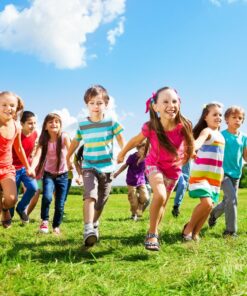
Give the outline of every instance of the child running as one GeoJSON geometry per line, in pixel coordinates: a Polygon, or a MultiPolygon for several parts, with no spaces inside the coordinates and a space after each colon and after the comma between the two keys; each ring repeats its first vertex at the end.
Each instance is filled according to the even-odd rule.
{"type": "Polygon", "coordinates": [[[53,195],[54,192],[56,196],[55,201],[55,208],[52,225],[54,234],[59,235],[60,233],[60,225],[62,222],[64,208],[64,204],[68,185],[68,171],[66,159],[66,155],[70,145],[70,140],[68,135],[62,131],[62,121],[60,116],[55,113],[50,113],[45,118],[43,124],[41,133],[38,142],[37,150],[32,163],[32,168],[36,168],[37,175],[43,175],[43,192],[41,208],[41,216],[40,233],[49,233],[49,210],[53,195]]]}
{"type": "Polygon", "coordinates": [[[2,190],[0,194],[0,207],[2,210],[2,214],[1,221],[4,228],[9,228],[11,225],[11,216],[9,210],[10,208],[14,207],[17,200],[17,194],[15,178],[15,168],[13,165],[12,151],[12,147],[14,148],[17,155],[21,162],[25,166],[28,175],[35,176],[35,173],[31,170],[23,149],[21,143],[21,139],[20,132],[17,128],[15,120],[17,119],[19,113],[22,111],[24,106],[22,100],[18,96],[13,93],[5,91],[6,92],[0,92],[0,186],[2,190]]]}
{"type": "MultiPolygon", "coordinates": [[[[16,210],[21,219],[22,223],[29,223],[29,217],[26,212],[26,209],[30,202],[32,198],[38,189],[37,181],[27,175],[26,170],[19,158],[15,152],[13,149],[13,164],[16,170],[16,179],[17,193],[22,182],[25,187],[25,191],[21,199],[17,205],[16,210]]],[[[29,163],[31,163],[31,156],[36,143],[37,135],[37,131],[35,130],[36,126],[36,118],[34,113],[30,111],[24,111],[20,120],[22,128],[21,133],[21,140],[22,146],[24,150],[29,163]]]]}
{"type": "Polygon", "coordinates": [[[197,152],[196,156],[192,164],[189,185],[189,195],[193,198],[200,198],[200,202],[194,209],[189,222],[183,227],[182,236],[185,241],[189,241],[193,240],[198,241],[200,231],[208,217],[213,207],[213,203],[217,202],[220,192],[220,187],[223,174],[222,164],[223,160],[225,140],[219,130],[222,120],[222,104],[215,102],[213,102],[208,104],[204,107],[200,118],[193,130],[195,141],[195,149],[197,152]]]}
{"type": "Polygon", "coordinates": [[[104,114],[109,102],[109,97],[105,88],[99,85],[96,85],[89,88],[85,93],[84,100],[89,112],[89,117],[83,119],[79,124],[75,139],[73,139],[67,156],[68,166],[71,167],[73,162],[72,155],[78,146],[81,140],[83,140],[84,147],[82,164],[84,189],[84,204],[83,208],[84,224],[84,241],[85,247],[90,247],[94,245],[99,238],[98,226],[100,217],[111,190],[112,174],[114,170],[113,157],[113,138],[115,135],[120,148],[122,148],[124,143],[122,134],[123,128],[118,122],[109,117],[105,117],[104,114]]]}
{"type": "Polygon", "coordinates": [[[180,100],[176,91],[169,87],[162,87],[146,102],[147,107],[146,112],[150,110],[150,121],[144,124],[142,128],[142,132],[130,140],[119,154],[118,159],[118,163],[122,163],[127,152],[141,143],[144,139],[148,138],[151,147],[145,161],[146,167],[146,174],[153,191],[153,197],[150,208],[150,225],[144,245],[146,249],[153,251],[159,251],[159,244],[158,227],[162,219],[167,202],[178,180],[181,170],[182,164],[187,162],[193,153],[193,140],[191,126],[190,122],[181,115],[180,110],[180,100]]]}
{"type": "Polygon", "coordinates": [[[209,218],[208,222],[210,227],[215,226],[217,219],[225,212],[225,220],[226,228],[223,234],[225,236],[237,236],[237,211],[238,189],[240,178],[242,173],[243,159],[247,162],[247,136],[238,130],[244,121],[245,115],[244,109],[238,106],[232,106],[226,110],[225,115],[224,113],[225,120],[228,126],[226,130],[222,131],[222,134],[226,141],[225,148],[224,158],[223,163],[224,174],[224,178],[221,185],[224,193],[223,201],[217,205],[212,211],[209,218]]]}
{"type": "Polygon", "coordinates": [[[114,179],[115,178],[128,167],[126,179],[126,182],[128,186],[128,198],[130,205],[131,217],[134,221],[138,221],[138,217],[141,217],[143,212],[144,206],[148,201],[149,197],[148,191],[146,186],[145,173],[145,155],[146,141],[136,146],[137,151],[129,156],[125,164],[122,165],[114,175],[114,179]]]}

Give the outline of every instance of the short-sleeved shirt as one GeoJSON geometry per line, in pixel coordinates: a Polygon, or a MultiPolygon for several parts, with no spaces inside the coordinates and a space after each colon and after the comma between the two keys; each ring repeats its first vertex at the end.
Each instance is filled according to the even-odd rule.
{"type": "Polygon", "coordinates": [[[114,120],[110,117],[107,117],[98,122],[92,122],[89,118],[85,118],[79,123],[79,127],[76,133],[76,140],[79,141],[83,140],[84,148],[83,154],[82,169],[88,169],[92,168],[99,172],[104,173],[110,173],[114,171],[115,167],[113,159],[113,138],[118,135],[123,131],[123,127],[118,122],[114,120]]]}
{"type": "Polygon", "coordinates": [[[243,153],[245,148],[246,150],[247,146],[247,136],[241,132],[240,133],[236,135],[231,133],[227,130],[223,130],[222,134],[225,139],[225,152],[224,156],[223,165],[224,173],[228,175],[233,178],[237,179],[241,177],[243,162],[243,153]]]}
{"type": "Polygon", "coordinates": [[[177,156],[168,151],[168,150],[159,144],[158,138],[156,132],[148,127],[147,123],[145,123],[142,128],[142,132],[145,137],[149,139],[151,146],[149,153],[146,158],[145,164],[149,166],[157,166],[163,173],[167,178],[172,179],[178,179],[181,173],[182,161],[184,157],[184,136],[182,132],[183,125],[180,122],[173,130],[164,132],[169,139],[172,144],[176,147],[177,156]]]}
{"type": "MultiPolygon", "coordinates": [[[[21,140],[22,146],[25,152],[29,165],[31,162],[31,154],[34,148],[37,137],[37,132],[35,131],[30,135],[28,137],[21,133],[21,140]]],[[[13,148],[12,154],[13,152],[13,165],[15,166],[16,170],[18,170],[24,166],[18,157],[14,149],[13,148]]]]}
{"type": "Polygon", "coordinates": [[[126,181],[127,185],[132,186],[138,186],[142,185],[146,183],[145,178],[145,173],[144,175],[145,169],[145,161],[143,160],[138,163],[139,158],[137,152],[135,153],[130,155],[127,159],[126,163],[128,166],[127,174],[126,177],[126,181]]]}

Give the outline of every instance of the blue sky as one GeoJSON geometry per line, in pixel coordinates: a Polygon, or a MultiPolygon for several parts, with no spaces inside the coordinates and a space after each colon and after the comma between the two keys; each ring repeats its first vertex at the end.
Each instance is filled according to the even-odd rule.
{"type": "MultiPolygon", "coordinates": [[[[24,98],[26,109],[36,112],[41,123],[46,114],[55,110],[62,112],[66,127],[72,134],[76,121],[84,111],[83,94],[90,85],[99,83],[106,87],[115,102],[115,111],[125,128],[126,140],[140,131],[141,125],[149,118],[145,113],[145,101],[154,91],[163,86],[168,85],[176,88],[182,99],[182,113],[195,123],[200,115],[203,104],[213,100],[221,101],[226,108],[234,103],[247,109],[246,71],[247,67],[247,37],[246,33],[247,23],[247,1],[243,0],[94,0],[87,1],[77,0],[49,0],[15,1],[0,0],[0,89],[14,91],[24,98]]],[[[241,129],[246,132],[246,122],[241,129]]]]}

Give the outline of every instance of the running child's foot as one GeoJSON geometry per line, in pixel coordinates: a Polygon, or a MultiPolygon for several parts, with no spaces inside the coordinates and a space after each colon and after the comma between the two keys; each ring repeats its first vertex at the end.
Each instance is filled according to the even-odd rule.
{"type": "Polygon", "coordinates": [[[17,212],[20,218],[22,223],[25,224],[29,223],[29,216],[24,212],[26,211],[20,212],[21,211],[17,208],[16,207],[16,212],[17,212]]]}
{"type": "Polygon", "coordinates": [[[53,233],[56,235],[60,235],[61,233],[60,228],[59,227],[55,227],[54,229],[53,227],[53,233]]]}
{"type": "Polygon", "coordinates": [[[84,233],[84,243],[85,247],[91,247],[97,242],[98,238],[94,228],[93,223],[88,223],[90,224],[85,224],[84,233]]]}
{"type": "Polygon", "coordinates": [[[132,214],[134,215],[131,215],[130,219],[134,220],[132,221],[137,221],[138,220],[138,216],[136,214],[132,214]]]}
{"type": "Polygon", "coordinates": [[[210,228],[213,228],[216,224],[216,220],[217,220],[212,213],[211,215],[210,213],[210,216],[208,220],[208,224],[210,228]]]}
{"type": "Polygon", "coordinates": [[[174,217],[178,217],[180,215],[179,206],[178,205],[174,205],[172,211],[173,218],[174,217]]]}
{"type": "Polygon", "coordinates": [[[45,233],[46,235],[49,231],[48,225],[48,221],[44,220],[43,220],[40,225],[39,229],[40,233],[45,233]]]}
{"type": "Polygon", "coordinates": [[[8,228],[10,228],[12,223],[12,219],[10,213],[8,209],[2,209],[1,222],[3,227],[7,229],[8,228]]]}

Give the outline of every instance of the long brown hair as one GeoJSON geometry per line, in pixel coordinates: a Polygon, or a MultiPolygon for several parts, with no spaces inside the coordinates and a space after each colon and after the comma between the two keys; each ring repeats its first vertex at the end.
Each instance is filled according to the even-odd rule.
{"type": "MultiPolygon", "coordinates": [[[[164,147],[165,149],[176,156],[178,156],[177,153],[177,149],[169,139],[165,132],[158,115],[155,111],[152,104],[151,103],[149,108],[150,112],[150,120],[148,123],[149,130],[150,129],[154,130],[157,135],[160,146],[164,147]]],[[[184,157],[183,162],[185,163],[192,157],[194,149],[193,150],[194,144],[194,142],[192,132],[192,126],[191,122],[182,115],[179,108],[179,110],[176,116],[175,121],[176,124],[181,123],[182,125],[182,133],[185,139],[185,146],[184,157]]],[[[174,89],[166,86],[159,89],[153,96],[153,103],[156,104],[158,99],[159,94],[163,91],[168,90],[173,90],[176,92],[174,89]]]]}
{"type": "Polygon", "coordinates": [[[217,107],[222,108],[222,104],[217,102],[212,102],[205,105],[202,111],[202,113],[197,123],[193,129],[193,133],[194,139],[196,139],[198,138],[200,134],[203,129],[208,127],[206,120],[205,122],[205,117],[207,116],[210,111],[211,108],[213,107],[217,107]]]}
{"type": "Polygon", "coordinates": [[[57,172],[58,172],[60,165],[61,157],[62,139],[62,135],[61,131],[62,127],[62,122],[61,118],[58,114],[54,113],[49,113],[45,118],[42,126],[42,130],[39,139],[38,144],[41,148],[42,149],[40,158],[39,163],[37,167],[37,175],[40,173],[44,165],[48,148],[48,143],[50,139],[50,136],[47,130],[46,131],[46,126],[48,122],[54,119],[58,119],[60,123],[61,128],[58,134],[56,149],[57,162],[56,166],[57,172]]]}

